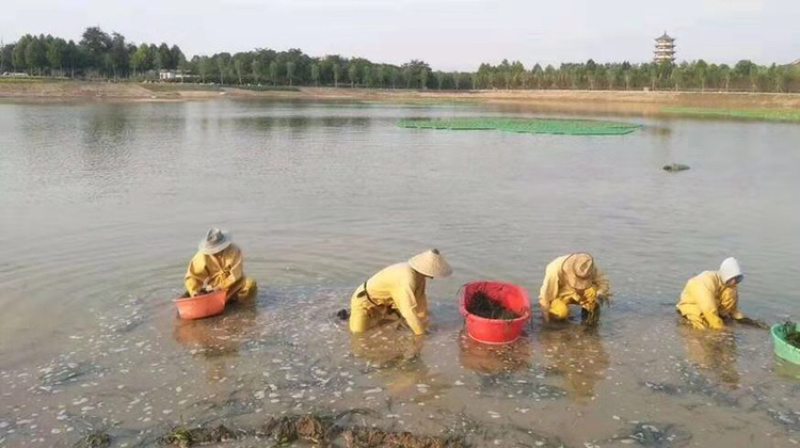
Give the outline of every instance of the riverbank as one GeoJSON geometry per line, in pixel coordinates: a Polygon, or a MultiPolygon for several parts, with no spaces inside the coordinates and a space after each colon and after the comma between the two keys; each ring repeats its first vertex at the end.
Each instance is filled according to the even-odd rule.
{"type": "Polygon", "coordinates": [[[561,112],[571,112],[649,116],[654,115],[692,115],[786,121],[800,121],[800,94],[726,92],[681,92],[525,90],[432,91],[346,88],[280,87],[237,88],[195,84],[148,84],[74,81],[26,80],[0,80],[0,101],[39,102],[105,101],[139,102],[206,100],[223,97],[242,99],[270,99],[332,101],[385,102],[425,104],[452,103],[497,103],[513,109],[561,112]]]}

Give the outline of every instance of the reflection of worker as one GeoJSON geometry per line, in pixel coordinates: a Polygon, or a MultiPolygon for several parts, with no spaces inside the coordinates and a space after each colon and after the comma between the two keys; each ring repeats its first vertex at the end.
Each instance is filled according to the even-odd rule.
{"type": "Polygon", "coordinates": [[[570,255],[560,257],[551,262],[546,268],[544,281],[540,293],[540,303],[544,320],[549,321],[550,319],[565,320],[570,316],[569,305],[576,304],[582,306],[582,317],[594,323],[599,316],[599,306],[608,302],[611,295],[608,280],[595,266],[593,257],[586,253],[575,253],[570,255]]]}
{"type": "Polygon", "coordinates": [[[737,347],[734,335],[726,332],[699,332],[687,327],[681,327],[679,332],[684,342],[689,360],[698,365],[701,369],[708,370],[716,374],[719,380],[730,385],[737,386],[740,378],[737,368],[737,347]]]}
{"type": "Polygon", "coordinates": [[[410,394],[416,394],[418,384],[430,383],[430,373],[421,358],[421,353],[423,346],[423,337],[411,334],[406,331],[401,331],[400,325],[383,325],[374,332],[355,334],[350,335],[351,350],[356,357],[366,360],[377,370],[374,374],[375,378],[384,384],[389,394],[393,397],[398,397],[410,394]]]}
{"type": "Polygon", "coordinates": [[[459,339],[460,350],[459,355],[460,364],[464,367],[481,374],[496,375],[503,373],[511,373],[530,366],[531,356],[531,344],[528,338],[521,338],[509,344],[497,345],[491,345],[478,342],[463,333],[459,339]]]}
{"type": "Polygon", "coordinates": [[[349,324],[352,333],[361,333],[387,320],[397,320],[398,315],[404,319],[415,335],[424,335],[427,325],[427,298],[425,293],[426,279],[450,276],[452,270],[442,254],[435,248],[413,257],[407,262],[396,264],[383,269],[357,288],[351,299],[351,312],[349,324]]]}
{"type": "Polygon", "coordinates": [[[569,327],[540,332],[538,337],[541,345],[548,372],[562,376],[564,380],[563,388],[575,399],[581,401],[594,396],[596,384],[606,377],[605,371],[610,367],[610,358],[604,348],[596,331],[590,328],[585,328],[581,331],[572,331],[569,327]]]}
{"type": "Polygon", "coordinates": [[[190,296],[221,289],[227,290],[228,298],[234,297],[241,298],[248,297],[256,288],[256,282],[244,276],[243,267],[243,256],[238,246],[232,243],[230,235],[226,232],[213,227],[208,232],[205,239],[201,241],[197,253],[190,262],[185,278],[185,288],[190,296]]]}
{"type": "Polygon", "coordinates": [[[681,295],[677,308],[680,314],[685,317],[694,328],[701,329],[720,329],[724,327],[723,319],[731,318],[741,323],[761,327],[766,327],[764,323],[747,318],[738,308],[738,285],[744,278],[738,262],[735,258],[727,258],[722,262],[719,271],[706,271],[690,279],[687,283],[681,295]]]}

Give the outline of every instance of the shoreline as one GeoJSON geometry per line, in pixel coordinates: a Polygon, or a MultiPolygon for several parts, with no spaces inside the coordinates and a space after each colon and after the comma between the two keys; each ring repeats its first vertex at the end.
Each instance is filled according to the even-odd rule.
{"type": "Polygon", "coordinates": [[[691,116],[745,118],[795,122],[800,120],[800,94],[731,92],[618,91],[554,90],[502,90],[434,91],[317,87],[298,87],[293,90],[279,87],[274,90],[250,90],[242,88],[192,84],[150,84],[79,81],[38,81],[0,81],[0,103],[137,102],[178,102],[220,99],[253,100],[341,101],[419,104],[488,104],[519,112],[554,112],[651,116],[691,116]]]}

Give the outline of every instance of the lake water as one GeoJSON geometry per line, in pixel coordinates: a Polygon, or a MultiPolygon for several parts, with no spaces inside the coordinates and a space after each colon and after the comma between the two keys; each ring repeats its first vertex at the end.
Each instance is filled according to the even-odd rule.
{"type": "Polygon", "coordinates": [[[704,335],[677,325],[674,306],[686,280],[695,273],[716,268],[726,255],[739,257],[747,276],[740,290],[742,311],[771,323],[798,317],[799,252],[800,125],[635,117],[605,117],[645,125],[628,136],[586,137],[402,129],[396,125],[401,118],[537,114],[523,107],[217,101],[131,104],[0,104],[0,446],[68,446],[93,429],[108,430],[116,446],[150,446],[173,425],[224,424],[247,429],[273,415],[368,408],[354,423],[429,434],[460,434],[475,446],[791,446],[800,442],[800,370],[774,358],[768,332],[735,326],[726,332],[704,335]],[[535,303],[546,263],[572,251],[590,251],[610,277],[615,296],[596,333],[573,324],[543,330],[537,318],[523,339],[506,348],[489,348],[465,339],[455,297],[461,284],[475,279],[501,279],[521,284],[535,303]],[[434,326],[421,347],[404,331],[386,329],[353,339],[333,314],[348,305],[350,292],[376,270],[433,246],[445,252],[456,273],[428,285],[434,326]],[[223,316],[196,322],[179,322],[171,299],[180,292],[186,266],[208,226],[228,228],[245,253],[245,270],[261,286],[254,303],[232,307],[223,316]],[[691,171],[668,175],[660,167],[673,162],[690,164],[691,171]]]}

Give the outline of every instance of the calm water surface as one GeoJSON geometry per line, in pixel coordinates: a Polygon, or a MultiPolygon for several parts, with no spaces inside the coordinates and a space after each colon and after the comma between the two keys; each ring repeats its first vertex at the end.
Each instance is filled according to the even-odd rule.
{"type": "Polygon", "coordinates": [[[534,115],[535,111],[517,107],[457,107],[214,101],[160,104],[0,105],[0,390],[0,446],[68,446],[92,428],[110,431],[116,446],[149,446],[173,424],[217,424],[253,428],[269,415],[364,408],[373,411],[355,423],[433,434],[463,434],[474,446],[792,446],[800,441],[800,371],[775,359],[767,332],[738,327],[716,335],[702,335],[677,325],[673,306],[687,278],[735,254],[748,274],[740,292],[743,312],[771,322],[798,316],[799,238],[800,126],[769,123],[619,118],[644,124],[643,130],[623,137],[580,137],[400,129],[396,124],[400,118],[477,115],[534,115]],[[535,301],[545,265],[556,256],[577,250],[592,252],[611,278],[616,300],[596,332],[587,333],[574,324],[542,331],[539,320],[521,341],[503,349],[486,348],[463,337],[456,302],[459,285],[474,279],[504,279],[524,286],[535,301]],[[420,347],[404,332],[389,328],[355,339],[332,316],[347,303],[353,288],[383,266],[405,259],[432,245],[444,250],[456,270],[454,277],[430,284],[434,329],[420,347]],[[194,322],[178,322],[170,299],[179,293],[185,267],[204,231],[213,224],[230,230],[246,254],[246,272],[261,283],[255,302],[234,307],[218,318],[194,322]],[[674,162],[690,164],[692,170],[672,176],[660,167],[674,162]]]}

